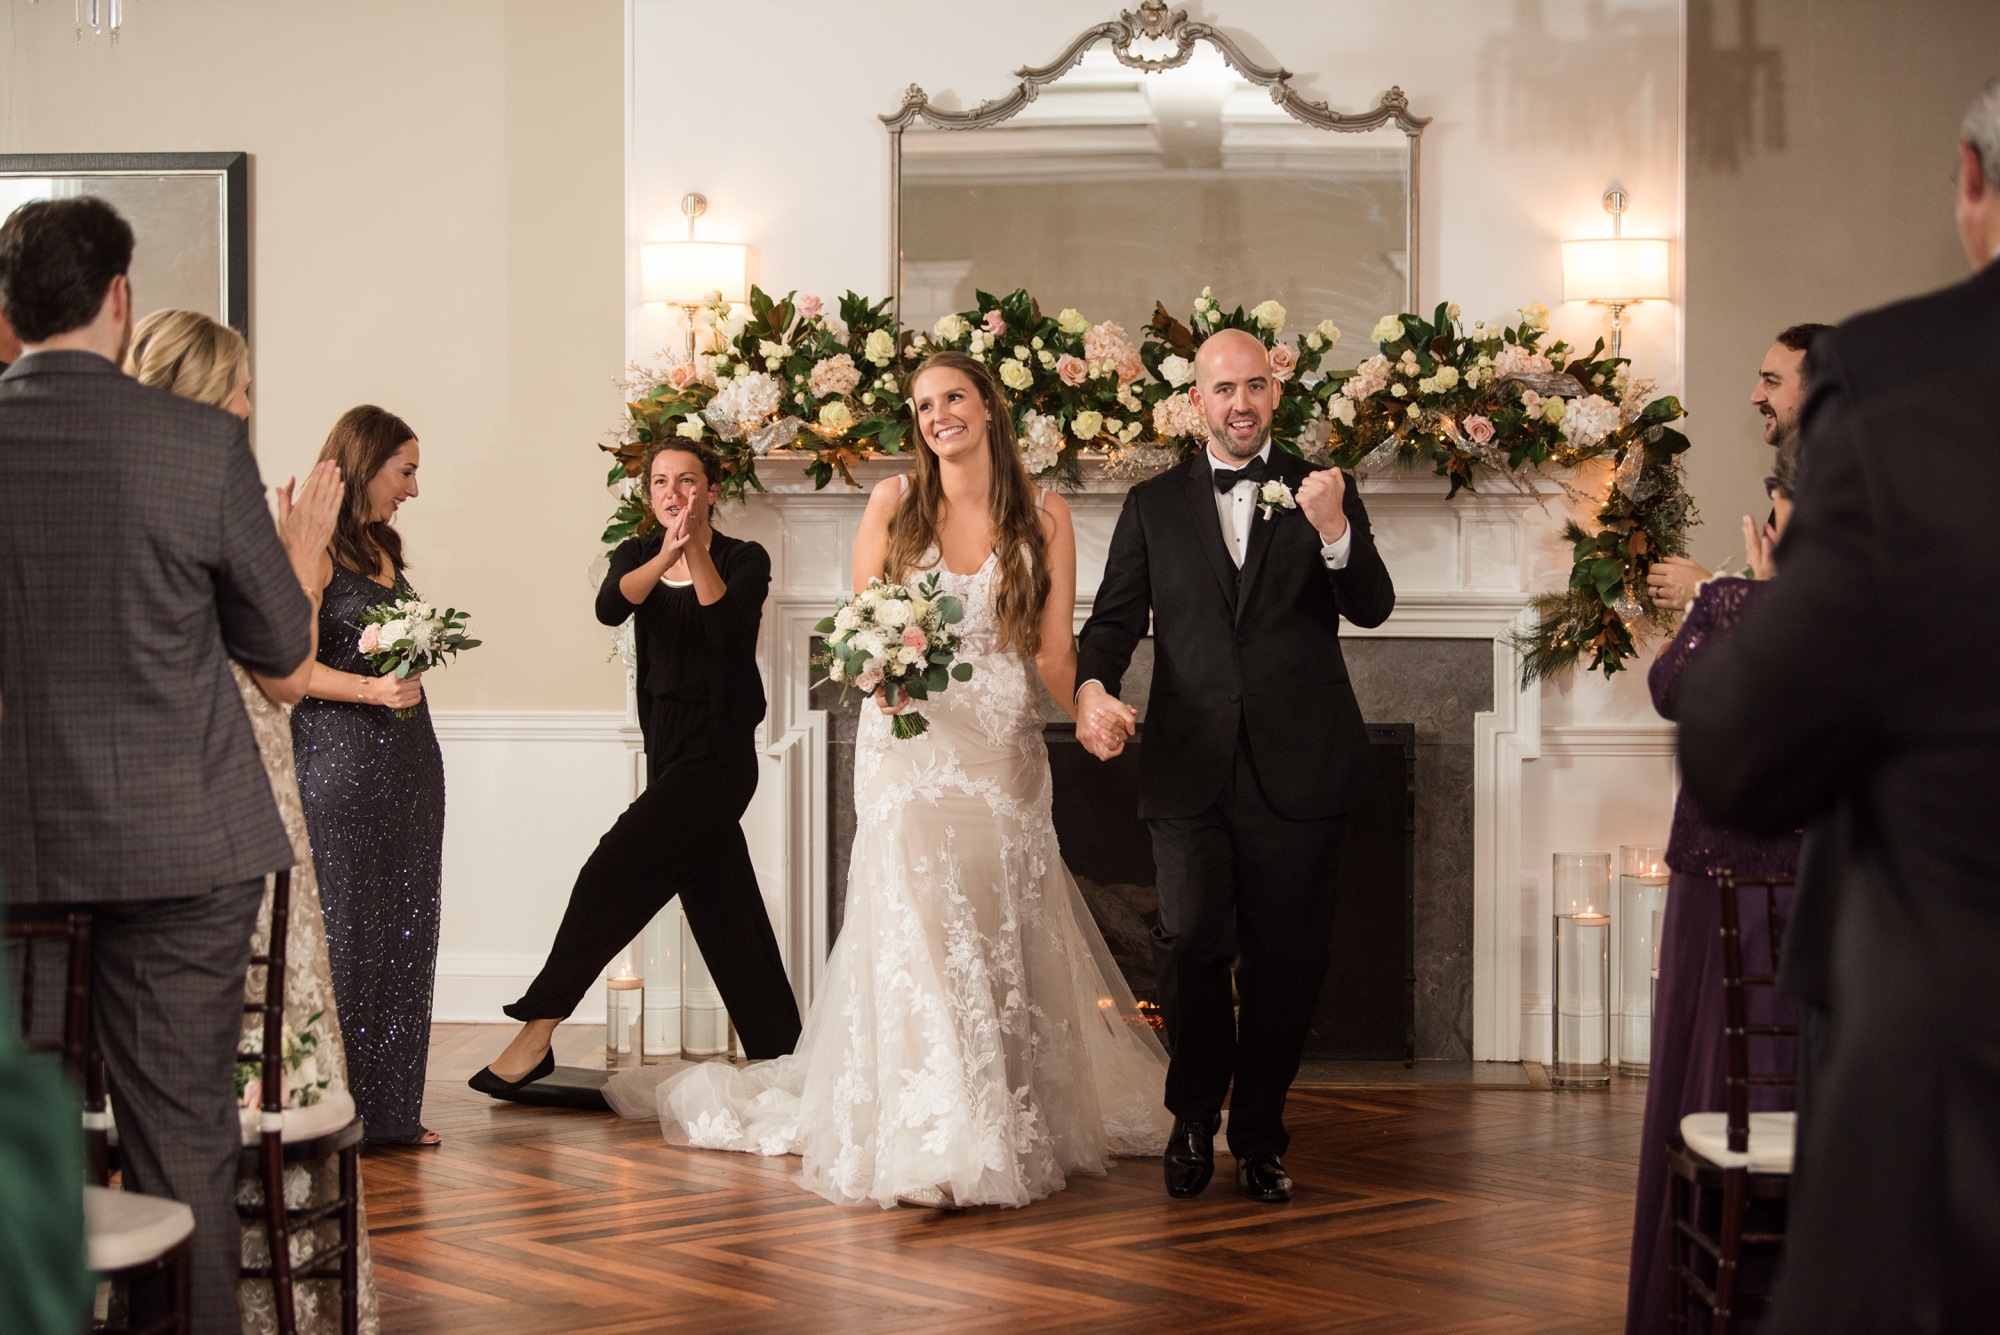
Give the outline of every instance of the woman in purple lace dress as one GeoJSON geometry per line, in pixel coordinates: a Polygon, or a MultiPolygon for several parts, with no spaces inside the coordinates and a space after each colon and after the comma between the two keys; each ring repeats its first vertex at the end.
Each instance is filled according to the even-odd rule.
{"type": "MultiPolygon", "coordinates": [[[[1739,880],[1794,874],[1800,835],[1758,836],[1731,831],[1708,818],[1683,790],[1676,802],[1666,859],[1672,872],[1661,935],[1659,977],[1653,1023],[1628,1293],[1627,1335],[1663,1335],[1669,1328],[1669,1177],[1661,1151],[1689,1112],[1722,1110],[1725,1096],[1724,1007],[1717,872],[1730,869],[1739,880]]],[[[1657,711],[1667,719],[1676,718],[1678,686],[1685,666],[1737,623],[1756,601],[1774,572],[1769,553],[1788,518],[1796,449],[1790,445],[1779,453],[1776,477],[1770,481],[1776,517],[1763,532],[1745,518],[1746,550],[1757,579],[1717,578],[1701,584],[1673,641],[1663,649],[1649,672],[1649,685],[1657,711]]],[[[1768,955],[1768,934],[1758,895],[1746,897],[1742,942],[1746,971],[1761,972],[1768,955]]],[[[1747,992],[1753,1022],[1796,1023],[1793,1004],[1764,989],[1747,992]]],[[[1792,1060],[1789,1040],[1752,1040],[1752,1070],[1777,1070],[1792,1060]]],[[[1759,1112],[1792,1109],[1791,1089],[1752,1089],[1751,1107],[1759,1112]]],[[[1706,1313],[1695,1303],[1689,1329],[1707,1329],[1706,1313]]],[[[1734,1329],[1754,1330],[1754,1323],[1737,1318],[1734,1329]]],[[[1789,893],[1780,893],[1780,907],[1789,914],[1789,893]]]]}

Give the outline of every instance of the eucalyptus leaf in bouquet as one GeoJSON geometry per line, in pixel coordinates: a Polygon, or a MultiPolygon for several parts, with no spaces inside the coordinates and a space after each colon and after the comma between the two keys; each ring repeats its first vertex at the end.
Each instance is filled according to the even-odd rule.
{"type": "MultiPolygon", "coordinates": [[[[482,642],[464,634],[469,614],[452,608],[439,609],[412,596],[369,608],[355,625],[360,632],[359,650],[379,673],[404,679],[442,664],[463,650],[476,647],[482,642]]],[[[396,718],[414,717],[416,709],[395,709],[396,718]]]]}

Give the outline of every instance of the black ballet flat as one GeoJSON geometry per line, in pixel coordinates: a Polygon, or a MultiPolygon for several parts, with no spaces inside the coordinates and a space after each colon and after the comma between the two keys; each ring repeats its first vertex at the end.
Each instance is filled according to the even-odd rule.
{"type": "Polygon", "coordinates": [[[466,1082],[473,1090],[495,1098],[507,1098],[524,1087],[548,1076],[556,1069],[552,1046],[538,1064],[519,1080],[509,1081],[498,1076],[488,1067],[484,1067],[466,1082]]]}

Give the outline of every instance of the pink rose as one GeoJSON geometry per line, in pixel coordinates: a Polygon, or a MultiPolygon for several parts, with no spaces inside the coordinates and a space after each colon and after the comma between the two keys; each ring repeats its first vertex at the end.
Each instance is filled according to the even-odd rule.
{"type": "Polygon", "coordinates": [[[679,390],[685,389],[696,377],[696,372],[693,366],[686,364],[679,364],[672,367],[668,374],[668,382],[674,389],[679,390]]]}
{"type": "Polygon", "coordinates": [[[903,645],[907,648],[920,651],[927,648],[927,640],[922,628],[912,625],[905,629],[902,639],[903,645]]]}
{"type": "Polygon", "coordinates": [[[1494,431],[1493,423],[1484,416],[1475,414],[1465,417],[1463,424],[1466,435],[1478,445],[1483,447],[1491,441],[1494,431]]]}
{"type": "Polygon", "coordinates": [[[362,653],[367,654],[376,652],[380,644],[379,626],[372,623],[364,626],[359,639],[359,648],[362,653]]]}
{"type": "Polygon", "coordinates": [[[982,327],[987,334],[996,338],[1005,333],[1008,327],[1000,310],[996,308],[986,312],[982,322],[982,327]]]}
{"type": "Polygon", "coordinates": [[[1089,369],[1086,363],[1072,354],[1065,353],[1057,359],[1056,370],[1059,377],[1065,385],[1072,387],[1080,386],[1088,377],[1089,369]]]}
{"type": "Polygon", "coordinates": [[[796,302],[798,315],[802,319],[811,319],[819,315],[824,307],[821,298],[815,295],[806,294],[799,297],[796,302]]]}
{"type": "Polygon", "coordinates": [[[855,687],[865,694],[872,692],[881,684],[884,674],[880,669],[870,669],[859,674],[854,680],[855,687]]]}
{"type": "Polygon", "coordinates": [[[1297,348],[1291,343],[1279,342],[1272,347],[1269,354],[1269,362],[1274,378],[1280,382],[1288,381],[1295,374],[1298,362],[1297,348]]]}

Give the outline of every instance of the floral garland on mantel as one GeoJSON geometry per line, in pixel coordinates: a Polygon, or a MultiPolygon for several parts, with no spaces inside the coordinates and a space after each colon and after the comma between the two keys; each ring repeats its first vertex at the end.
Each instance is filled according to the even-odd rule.
{"type": "Polygon", "coordinates": [[[1370,335],[1379,350],[1350,372],[1321,372],[1341,333],[1327,321],[1294,340],[1282,340],[1287,312],[1274,300],[1226,311],[1205,287],[1184,325],[1159,305],[1136,345],[1115,322],[1092,323],[1072,308],[1048,317],[1028,293],[977,294],[977,308],[941,318],[930,332],[902,330],[882,302],[847,293],[832,317],[814,296],[772,297],[756,288],[740,325],[717,295],[695,312],[695,357],[667,362],[663,373],[641,371],[629,386],[625,428],[604,449],[615,457],[607,479],[620,501],[602,539],[613,544],[655,526],[636,475],[645,446],[666,435],[708,442],[724,458],[724,496],[736,500],[763,489],[756,460],[775,451],[811,455],[804,471],[822,488],[866,456],[900,454],[911,429],[905,383],[926,354],[941,348],[965,352],[990,366],[1007,391],[1025,463],[1036,477],[1067,488],[1081,485],[1083,452],[1101,450],[1111,475],[1137,480],[1171,466],[1202,446],[1206,429],[1188,397],[1195,349],[1218,329],[1243,329],[1266,343],[1281,391],[1272,437],[1295,454],[1349,468],[1428,465],[1457,494],[1494,472],[1523,487],[1534,470],[1609,461],[1612,479],[1601,501],[1562,484],[1571,497],[1597,505],[1594,526],[1564,525],[1574,560],[1567,590],[1535,596],[1536,625],[1509,640],[1523,659],[1523,686],[1581,663],[1611,676],[1638,654],[1635,631],[1668,624],[1647,593],[1646,572],[1657,557],[1683,553],[1685,530],[1698,520],[1682,484],[1679,456],[1690,442],[1670,425],[1684,410],[1598,344],[1586,354],[1547,338],[1547,307],[1532,303],[1510,325],[1464,324],[1457,304],[1441,303],[1430,320],[1408,313],[1382,317],[1370,335]]]}

